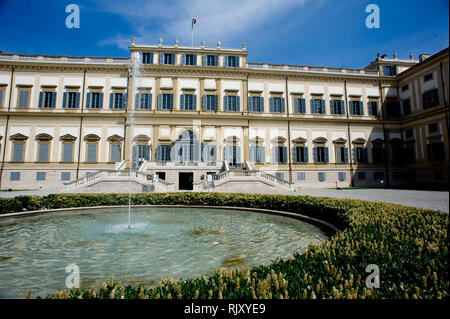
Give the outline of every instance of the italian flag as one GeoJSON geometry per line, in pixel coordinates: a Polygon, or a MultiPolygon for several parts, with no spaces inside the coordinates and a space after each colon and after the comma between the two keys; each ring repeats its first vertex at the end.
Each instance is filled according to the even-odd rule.
{"type": "Polygon", "coordinates": [[[196,25],[197,19],[193,18],[192,21],[191,31],[192,29],[193,31],[194,25],[195,23],[196,25]]]}

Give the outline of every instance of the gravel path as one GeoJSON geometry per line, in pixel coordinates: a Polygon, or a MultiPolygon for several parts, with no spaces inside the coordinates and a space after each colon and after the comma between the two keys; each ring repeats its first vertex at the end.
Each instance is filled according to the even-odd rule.
{"type": "MultiPolygon", "coordinates": [[[[323,197],[346,198],[386,202],[404,205],[431,209],[449,213],[449,192],[443,191],[402,190],[396,189],[345,189],[341,190],[331,189],[299,189],[295,194],[298,195],[306,195],[318,197],[323,197]]],[[[60,193],[60,190],[35,190],[33,191],[24,191],[0,192],[0,198],[10,198],[21,195],[36,195],[43,196],[54,193],[60,193]]],[[[288,194],[293,194],[295,193],[285,193],[288,194]]]]}

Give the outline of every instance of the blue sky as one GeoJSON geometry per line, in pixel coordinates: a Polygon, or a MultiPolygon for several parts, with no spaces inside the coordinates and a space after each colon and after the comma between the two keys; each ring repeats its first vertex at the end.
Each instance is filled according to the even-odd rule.
{"type": "Polygon", "coordinates": [[[245,41],[249,54],[248,61],[258,62],[353,67],[364,67],[375,58],[378,51],[392,56],[394,49],[400,58],[407,58],[412,51],[416,58],[423,53],[435,53],[449,46],[449,0],[430,0],[425,2],[416,0],[371,0],[367,1],[347,0],[194,0],[186,1],[156,0],[0,0],[0,50],[5,52],[40,54],[105,56],[130,56],[127,47],[131,42],[132,35],[136,37],[138,43],[156,44],[161,35],[165,44],[173,44],[177,36],[181,44],[190,45],[191,37],[190,29],[192,17],[198,18],[193,45],[200,45],[201,40],[205,40],[207,46],[216,46],[217,40],[221,40],[223,47],[240,48],[245,41]],[[65,22],[67,15],[64,8],[72,2],[80,7],[80,29],[66,29],[65,22]],[[365,25],[367,14],[364,9],[370,4],[377,4],[380,9],[381,24],[379,29],[368,29],[365,25]]]}

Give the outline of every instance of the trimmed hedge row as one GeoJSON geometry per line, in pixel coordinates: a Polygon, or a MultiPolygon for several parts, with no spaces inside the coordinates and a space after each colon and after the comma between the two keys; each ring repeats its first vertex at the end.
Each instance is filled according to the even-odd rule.
{"type": "MultiPolygon", "coordinates": [[[[261,266],[250,269],[219,269],[210,277],[198,277],[183,281],[170,278],[162,281],[154,287],[143,287],[123,286],[112,279],[101,287],[75,289],[69,292],[63,290],[48,298],[241,298],[324,298],[329,299],[352,298],[386,298],[390,299],[407,298],[449,298],[449,240],[447,234],[449,215],[440,212],[383,203],[302,196],[204,193],[160,193],[132,195],[132,204],[230,206],[272,209],[298,213],[327,221],[343,230],[319,246],[310,245],[304,254],[295,253],[290,259],[278,259],[268,266],[261,266]],[[380,270],[380,288],[366,288],[366,279],[368,275],[365,268],[370,264],[376,264],[380,270]]],[[[128,194],[56,194],[43,197],[24,196],[0,200],[0,209],[2,213],[27,210],[128,204],[128,194]]]]}

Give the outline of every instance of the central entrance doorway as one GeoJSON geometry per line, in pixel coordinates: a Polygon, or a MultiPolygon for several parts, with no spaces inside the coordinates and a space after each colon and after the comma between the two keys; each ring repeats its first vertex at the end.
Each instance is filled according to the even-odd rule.
{"type": "Polygon", "coordinates": [[[179,172],[179,190],[193,190],[193,173],[191,172],[179,172]]]}

